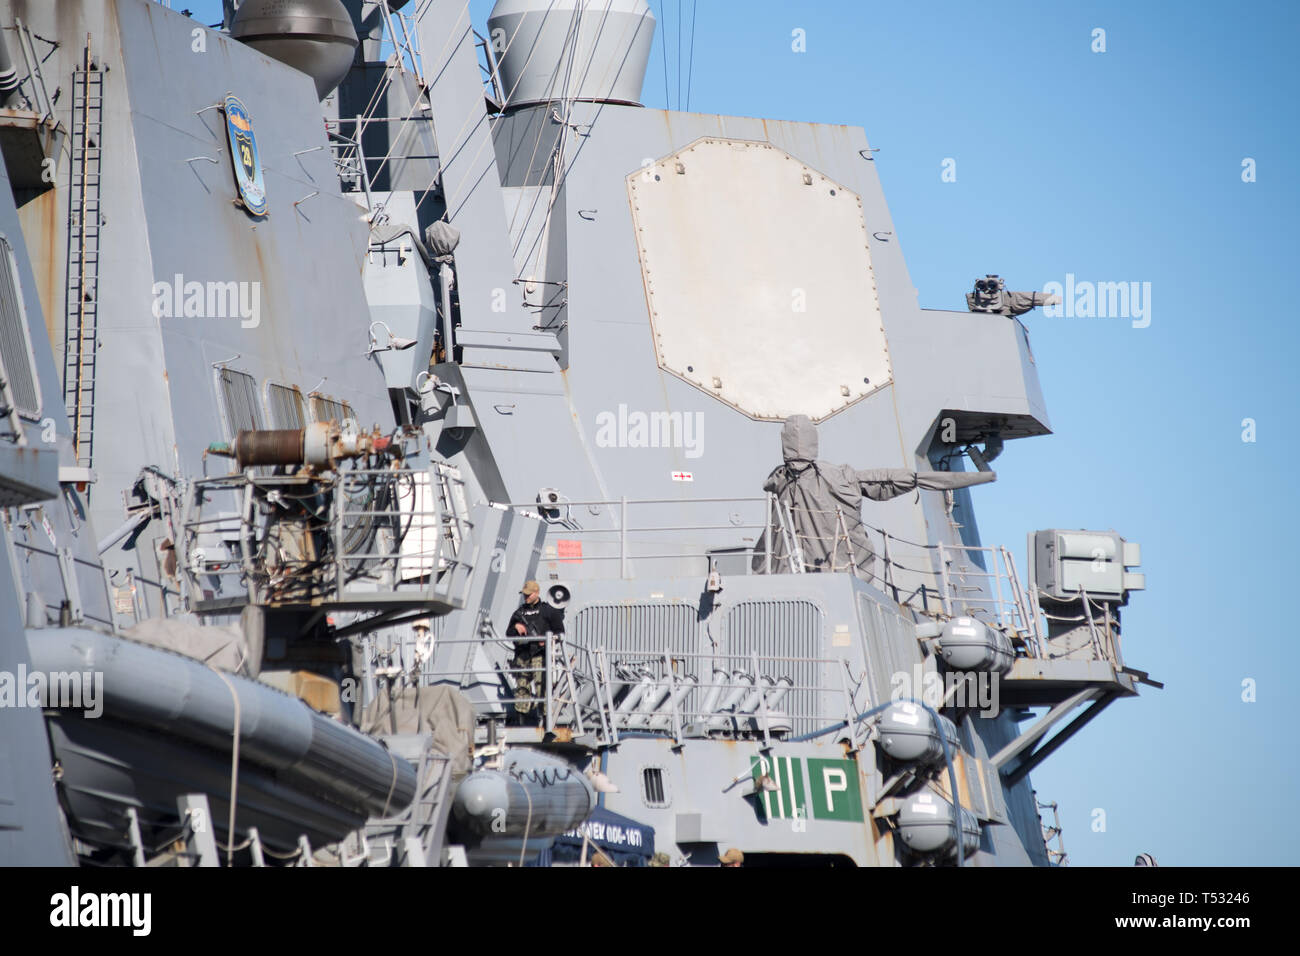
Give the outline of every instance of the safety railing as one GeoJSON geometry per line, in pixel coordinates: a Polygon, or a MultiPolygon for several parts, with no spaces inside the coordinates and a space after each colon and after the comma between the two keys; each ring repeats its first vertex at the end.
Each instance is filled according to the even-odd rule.
{"type": "Polygon", "coordinates": [[[579,703],[604,706],[612,736],[650,732],[675,738],[713,736],[759,738],[765,742],[806,732],[830,722],[849,719],[854,712],[854,694],[866,691],[852,682],[844,660],[748,653],[696,654],[672,652],[613,652],[602,646],[580,652],[577,672],[584,685],[588,676],[594,693],[579,692],[579,703]]]}
{"type": "Polygon", "coordinates": [[[1057,801],[1046,803],[1038,800],[1035,793],[1035,801],[1039,814],[1039,820],[1045,849],[1052,866],[1068,866],[1068,855],[1064,848],[1063,833],[1057,801]],[[1052,812],[1053,820],[1050,824],[1043,820],[1042,810],[1048,810],[1052,812]],[[1051,845],[1055,840],[1056,846],[1051,845]]]}
{"type": "Polygon", "coordinates": [[[1024,642],[1027,648],[1041,656],[1044,650],[1043,637],[1039,609],[1028,601],[1013,559],[1005,547],[950,546],[941,543],[936,546],[940,561],[940,575],[943,580],[943,593],[949,616],[965,615],[977,618],[1024,642]],[[983,556],[984,560],[977,562],[975,555],[983,556]]]}
{"type": "Polygon", "coordinates": [[[437,861],[443,838],[452,791],[452,759],[428,746],[421,751],[416,768],[417,790],[414,800],[402,811],[392,817],[372,819],[341,846],[341,865],[389,866],[393,860],[395,847],[402,846],[408,865],[412,864],[413,841],[418,843],[422,866],[437,861]],[[355,844],[350,853],[348,843],[355,844]]]}
{"type": "Polygon", "coordinates": [[[583,547],[576,557],[559,554],[558,561],[573,560],[614,563],[620,577],[632,577],[633,562],[686,561],[729,555],[744,557],[744,574],[776,572],[779,551],[768,547],[763,531],[768,525],[763,509],[779,507],[772,495],[762,497],[629,499],[577,501],[562,499],[552,503],[510,503],[507,507],[540,516],[552,526],[554,536],[582,538],[583,547]],[[726,524],[715,520],[659,522],[643,513],[666,509],[696,509],[701,513],[727,512],[726,524]],[[665,536],[689,543],[677,550],[659,543],[665,536]],[[584,526],[575,514],[590,522],[592,516],[603,524],[584,526]]]}
{"type": "Polygon", "coordinates": [[[1041,611],[1042,616],[1051,630],[1060,631],[1086,630],[1089,645],[1094,658],[1108,661],[1118,667],[1123,667],[1123,661],[1119,627],[1110,603],[1093,598],[1081,587],[1078,592],[1077,614],[1060,613],[1061,603],[1054,600],[1050,605],[1057,608],[1057,612],[1041,611]]]}
{"type": "Polygon", "coordinates": [[[476,52],[481,73],[485,96],[499,111],[502,107],[507,97],[501,84],[497,52],[491,40],[484,37],[475,30],[474,33],[476,52]]]}
{"type": "Polygon", "coordinates": [[[30,560],[51,562],[57,573],[61,591],[54,606],[46,605],[43,609],[47,616],[53,611],[60,626],[90,622],[96,623],[110,630],[116,629],[116,622],[112,619],[110,594],[107,579],[102,563],[75,556],[70,548],[51,549],[12,539],[13,547],[26,553],[30,560]],[[108,616],[98,614],[84,601],[78,573],[79,568],[90,568],[103,587],[104,606],[110,609],[108,616]]]}
{"type": "MultiPolygon", "coordinates": [[[[372,186],[379,173],[393,161],[409,123],[429,124],[429,117],[425,109],[428,85],[418,23],[430,7],[430,0],[421,0],[409,5],[399,5],[390,0],[366,0],[377,8],[382,20],[381,52],[387,53],[388,68],[360,114],[326,121],[330,148],[344,192],[364,192],[368,211],[375,212],[372,196],[372,186]],[[394,77],[409,75],[414,79],[413,106],[406,116],[379,115],[394,77]],[[362,142],[366,127],[371,124],[399,124],[387,154],[381,157],[367,157],[362,142]]],[[[437,155],[402,153],[402,161],[414,159],[437,160],[437,155]]]]}
{"type": "MultiPolygon", "coordinates": [[[[562,722],[555,720],[562,708],[575,703],[580,680],[572,667],[577,657],[561,636],[487,636],[451,639],[438,636],[429,641],[429,647],[408,646],[402,638],[374,651],[375,667],[368,660],[363,674],[365,702],[369,701],[375,676],[427,685],[452,684],[462,688],[479,688],[483,691],[472,695],[479,716],[509,717],[514,723],[543,724],[551,731],[562,722]],[[478,652],[487,649],[486,660],[478,652]]],[[[589,708],[571,711],[574,720],[563,720],[580,734],[585,732],[592,716],[589,708]]]]}
{"type": "Polygon", "coordinates": [[[844,660],[747,654],[691,654],[675,652],[613,652],[604,647],[576,647],[560,636],[492,637],[485,642],[498,648],[497,659],[488,666],[474,664],[474,651],[485,643],[480,640],[439,641],[441,668],[429,664],[420,668],[419,678],[423,684],[451,683],[476,687],[479,716],[507,717],[507,722],[539,727],[551,734],[564,727],[573,737],[589,736],[600,744],[614,744],[627,735],[665,736],[673,739],[718,737],[762,739],[766,743],[840,721],[849,724],[865,702],[866,689],[851,677],[844,660]]]}
{"type": "Polygon", "coordinates": [[[396,64],[401,72],[411,71],[421,85],[425,85],[423,57],[417,23],[431,4],[431,0],[418,0],[414,5],[403,10],[393,8],[405,4],[395,4],[390,0],[370,0],[382,7],[388,42],[392,44],[396,64]]]}
{"type": "Polygon", "coordinates": [[[179,584],[172,584],[147,577],[130,568],[121,573],[120,584],[106,578],[106,592],[111,614],[106,617],[82,610],[79,619],[74,608],[82,607],[79,588],[74,589],[66,570],[69,566],[89,568],[101,575],[106,574],[102,564],[81,558],[65,557],[61,553],[20,541],[13,541],[14,547],[32,555],[38,555],[59,563],[62,587],[62,596],[55,606],[47,606],[46,611],[61,614],[66,606],[70,624],[82,620],[94,622],[110,628],[135,624],[152,617],[168,617],[184,610],[184,599],[179,584]]]}
{"type": "Polygon", "coordinates": [[[548,561],[617,564],[619,577],[632,577],[633,567],[655,562],[686,563],[703,561],[706,572],[730,558],[732,574],[848,572],[875,585],[900,604],[934,617],[970,616],[1004,630],[1031,654],[1043,655],[1045,627],[1036,604],[1031,603],[1007,548],[914,542],[892,535],[841,509],[810,514],[794,511],[771,494],[763,497],[679,499],[633,499],[515,503],[511,507],[539,514],[552,526],[551,539],[568,545],[548,561]],[[820,536],[798,530],[811,518],[830,531],[820,536]],[[680,514],[726,514],[726,520],[680,520],[680,514]],[[673,510],[672,520],[654,521],[653,511],[673,510]]]}
{"type": "Polygon", "coordinates": [[[397,171],[396,167],[411,161],[426,161],[435,162],[440,158],[437,153],[412,152],[398,149],[412,124],[428,126],[428,115],[418,109],[405,116],[371,116],[341,117],[326,123],[330,148],[343,192],[364,191],[368,208],[372,208],[372,194],[376,181],[387,168],[397,171]],[[367,156],[363,144],[363,138],[368,127],[380,125],[395,126],[390,149],[383,156],[367,156]]]}
{"type": "Polygon", "coordinates": [[[842,509],[811,514],[794,510],[771,494],[763,497],[736,497],[570,500],[557,496],[544,502],[514,503],[508,506],[543,518],[550,526],[547,562],[554,562],[562,574],[568,564],[596,577],[721,572],[725,574],[849,573],[874,585],[900,605],[932,618],[972,617],[1004,632],[1024,655],[1045,659],[1053,655],[1047,635],[1067,623],[1086,630],[1093,658],[1123,667],[1118,626],[1110,605],[1079,592],[1079,613],[1047,612],[1040,606],[1032,577],[1025,584],[1010,552],[1006,547],[913,542],[861,521],[860,517],[842,509]],[[823,534],[808,534],[809,524],[829,529],[823,534]]]}
{"type": "MultiPolygon", "coordinates": [[[[339,122],[331,123],[327,121],[327,136],[336,171],[343,192],[350,193],[361,191],[365,194],[367,211],[374,207],[371,195],[371,179],[363,145],[358,138],[349,137],[343,133],[339,122]]],[[[362,121],[361,117],[357,117],[353,124],[359,128],[362,121]]]]}
{"type": "Polygon", "coordinates": [[[184,597],[178,583],[171,584],[144,576],[132,569],[127,569],[122,575],[122,583],[116,586],[110,580],[110,589],[114,604],[113,609],[120,623],[123,617],[129,617],[133,623],[139,623],[145,619],[157,617],[169,617],[184,610],[184,597]]]}
{"type": "Polygon", "coordinates": [[[437,462],[427,471],[361,468],[323,474],[257,475],[254,471],[193,481],[187,501],[181,559],[195,593],[210,592],[264,606],[329,605],[357,607],[433,603],[460,606],[468,585],[474,545],[462,481],[455,469],[437,462]]]}

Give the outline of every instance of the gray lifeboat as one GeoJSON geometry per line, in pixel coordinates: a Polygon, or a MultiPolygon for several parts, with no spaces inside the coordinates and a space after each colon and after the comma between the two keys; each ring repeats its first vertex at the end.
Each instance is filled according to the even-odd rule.
{"type": "Polygon", "coordinates": [[[949,754],[956,754],[961,750],[957,729],[949,719],[932,712],[911,701],[895,701],[884,711],[879,724],[879,737],[882,749],[891,757],[905,763],[936,764],[944,761],[944,742],[946,738],[949,754]]]}
{"type": "Polygon", "coordinates": [[[34,672],[102,675],[102,713],[62,709],[45,700],[51,746],[58,765],[61,796],[72,834],[92,846],[120,849],[128,826],[127,808],[136,808],[144,841],[158,846],[176,833],[178,797],[194,793],[207,794],[219,840],[227,841],[233,730],[239,728],[240,757],[236,798],[236,840],[243,840],[254,826],[267,846],[284,852],[294,849],[303,834],[316,846],[336,841],[373,818],[398,814],[412,802],[416,787],[415,768],[374,739],[311,709],[300,700],[259,682],[216,670],[181,654],[81,628],[41,628],[27,632],[34,672]]]}
{"type": "Polygon", "coordinates": [[[518,863],[521,858],[527,860],[552,844],[555,837],[580,825],[596,807],[596,791],[584,774],[568,761],[537,750],[519,748],[506,751],[499,769],[481,769],[469,775],[459,784],[451,810],[459,838],[464,841],[471,864],[518,863]]]}
{"type": "Polygon", "coordinates": [[[954,670],[965,671],[1006,673],[1013,665],[1015,653],[1009,638],[999,630],[990,627],[975,618],[958,617],[944,623],[939,640],[940,653],[947,665],[954,670]]]}
{"type": "Polygon", "coordinates": [[[900,839],[914,853],[922,857],[943,856],[955,858],[959,842],[963,858],[971,855],[979,847],[980,829],[978,818],[965,808],[957,809],[948,801],[926,790],[908,798],[901,808],[897,820],[900,839]]]}

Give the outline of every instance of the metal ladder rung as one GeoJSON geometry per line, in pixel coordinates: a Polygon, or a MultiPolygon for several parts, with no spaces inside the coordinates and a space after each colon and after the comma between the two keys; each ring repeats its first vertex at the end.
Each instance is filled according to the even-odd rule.
{"type": "Polygon", "coordinates": [[[67,268],[65,319],[64,391],[70,417],[74,423],[74,444],[78,464],[91,465],[93,457],[93,434],[96,355],[100,343],[97,330],[97,300],[101,206],[104,71],[88,68],[92,62],[90,46],[86,45],[82,69],[74,70],[71,101],[72,123],[68,222],[71,237],[67,268]]]}

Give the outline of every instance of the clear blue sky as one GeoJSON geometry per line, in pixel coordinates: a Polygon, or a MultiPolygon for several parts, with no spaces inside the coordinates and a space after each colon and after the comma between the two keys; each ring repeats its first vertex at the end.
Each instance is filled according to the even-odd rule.
{"type": "MultiPolygon", "coordinates": [[[[1055,435],[1009,443],[996,466],[1000,479],[974,496],[982,536],[1023,556],[1026,531],[1050,527],[1114,529],[1142,544],[1147,586],[1124,612],[1125,657],[1168,685],[1114,705],[1032,775],[1041,799],[1060,801],[1067,849],[1074,865],[1130,865],[1138,851],[1152,852],[1162,865],[1295,864],[1300,840],[1294,818],[1300,795],[1300,749],[1287,719],[1300,696],[1289,668],[1299,649],[1289,547],[1297,473],[1295,372],[1300,332],[1282,307],[1300,249],[1296,116],[1300,77],[1293,49],[1300,16],[1297,3],[1021,3],[698,2],[693,63],[689,68],[691,4],[651,1],[668,45],[654,48],[644,96],[647,107],[684,106],[689,73],[691,110],[863,126],[873,146],[896,230],[924,308],[960,308],[975,276],[1000,272],[1014,289],[1035,289],[1073,273],[1079,280],[1150,282],[1150,327],[1135,329],[1128,319],[1026,317],[1055,435]],[[1257,182],[1242,182],[1242,160],[1255,159],[1257,182]],[[940,180],[946,158],[956,159],[957,182],[940,180]],[[1106,53],[1092,52],[1094,28],[1105,29],[1106,53]],[[1245,418],[1256,420],[1256,442],[1241,441],[1245,418]],[[805,31],[806,53],[790,49],[795,28],[805,31]],[[1242,702],[1246,679],[1256,681],[1256,702],[1242,702]],[[1096,809],[1105,811],[1105,831],[1093,829],[1096,809]],[[677,44],[682,33],[680,101],[677,44]]],[[[217,0],[186,3],[207,23],[219,18],[217,0]]],[[[473,22],[482,34],[493,0],[473,0],[473,22]]]]}
{"type": "MultiPolygon", "coordinates": [[[[1297,4],[1099,3],[698,3],[690,109],[860,125],[871,141],[899,239],[924,308],[960,308],[975,276],[996,271],[1019,290],[1078,279],[1151,282],[1151,323],[1140,330],[1124,319],[1026,317],[1055,435],[1009,443],[996,466],[1000,479],[973,496],[984,541],[1009,545],[1023,558],[1026,532],[1039,528],[1112,528],[1141,543],[1148,586],[1123,612],[1126,659],[1167,685],[1115,704],[1032,775],[1040,799],[1060,801],[1067,849],[1074,864],[1127,865],[1143,850],[1163,864],[1295,864],[1300,840],[1293,817],[1300,794],[1300,752],[1289,719],[1300,696],[1288,666],[1298,652],[1289,548],[1297,473],[1295,388],[1300,332],[1283,308],[1299,252],[1296,111],[1300,82],[1293,46],[1300,18],[1297,4]],[[1242,443],[1242,419],[1257,420],[1257,442],[1242,443]],[[957,182],[941,182],[943,159],[956,159],[957,182]],[[1256,159],[1257,182],[1243,184],[1241,162],[1256,159]],[[807,52],[790,51],[794,28],[805,30],[807,52]],[[1242,702],[1242,680],[1255,679],[1257,702],[1242,702]],[[1091,52],[1097,27],[1106,30],[1106,53],[1091,52]],[[1095,808],[1105,810],[1105,832],[1093,831],[1095,808]]],[[[670,104],[677,105],[677,4],[653,2],[666,24],[670,104]]],[[[647,106],[665,105],[662,56],[656,47],[645,91],[647,106]]],[[[683,18],[689,51],[690,1],[683,18]]]]}

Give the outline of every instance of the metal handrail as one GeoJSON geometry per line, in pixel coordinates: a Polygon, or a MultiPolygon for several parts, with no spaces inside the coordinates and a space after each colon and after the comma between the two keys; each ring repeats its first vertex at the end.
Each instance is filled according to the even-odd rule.
{"type": "MultiPolygon", "coordinates": [[[[503,681],[503,693],[476,705],[481,713],[507,712],[516,703],[542,709],[529,719],[551,733],[560,725],[572,725],[579,735],[590,729],[602,744],[615,744],[620,733],[645,733],[680,740],[690,725],[699,733],[757,737],[770,744],[777,714],[768,710],[770,697],[780,696],[780,714],[793,728],[838,721],[860,709],[855,698],[861,689],[851,690],[845,680],[809,684],[791,676],[799,666],[843,671],[844,659],[765,655],[748,652],[709,654],[662,651],[612,652],[603,645],[580,648],[555,635],[506,636],[493,634],[486,642],[511,647],[544,641],[543,661],[531,665],[519,663],[517,652],[487,670],[461,667],[436,668],[430,659],[418,670],[420,683],[491,684],[494,675],[503,681]],[[652,683],[655,695],[650,704],[629,696],[638,685],[652,683]],[[720,706],[729,690],[744,692],[726,708],[720,706]],[[710,691],[720,692],[711,709],[704,707],[710,691]],[[535,680],[539,689],[529,694],[525,686],[535,680]],[[714,673],[727,673],[727,681],[715,680],[714,673]],[[744,674],[750,683],[734,679],[736,673],[744,674]],[[747,698],[755,698],[751,707],[741,709],[747,698]],[[813,706],[796,705],[802,698],[813,706]]],[[[481,645],[483,638],[438,639],[438,645],[481,645]]],[[[462,656],[451,652],[445,660],[463,660],[462,656]]]]}
{"type": "MultiPolygon", "coordinates": [[[[931,597],[937,598],[945,616],[973,615],[1022,639],[1031,653],[1044,654],[1044,627],[1038,607],[1031,604],[1015,570],[1014,561],[1005,547],[915,542],[893,534],[837,509],[816,512],[836,519],[833,555],[843,552],[847,557],[843,567],[833,560],[830,572],[846,571],[878,585],[900,603],[932,616],[931,597]],[[849,531],[859,526],[882,539],[881,568],[859,566],[849,531]],[[975,555],[988,555],[989,570],[973,560],[975,555]],[[909,548],[924,560],[903,562],[909,548]]],[[[631,560],[684,560],[701,558],[698,550],[631,553],[628,535],[696,532],[705,535],[763,529],[762,547],[757,543],[741,552],[763,558],[761,572],[748,562],[745,573],[803,573],[802,543],[822,538],[796,532],[772,496],[565,500],[556,503],[512,502],[505,507],[536,513],[549,520],[557,513],[568,515],[577,507],[608,509],[614,525],[606,527],[575,527],[570,516],[557,523],[575,536],[617,536],[617,545],[610,554],[582,554],[582,562],[619,562],[621,575],[626,578],[631,560]],[[728,524],[630,524],[627,511],[634,506],[712,504],[754,505],[767,502],[765,519],[728,524]]]]}
{"type": "Polygon", "coordinates": [[[322,596],[332,591],[339,600],[348,585],[359,579],[378,580],[397,591],[410,590],[411,581],[425,581],[424,591],[437,590],[439,579],[450,580],[468,566],[473,527],[462,501],[464,482],[452,471],[436,463],[429,471],[358,468],[323,476],[238,474],[197,479],[190,488],[191,506],[183,522],[184,570],[191,578],[237,576],[246,583],[254,603],[267,596],[262,591],[306,590],[322,596]],[[302,547],[287,553],[279,546],[277,515],[266,513],[265,504],[298,503],[302,510],[286,520],[302,547]],[[208,541],[237,544],[216,561],[205,556],[202,566],[191,566],[195,548],[208,541]],[[225,514],[204,517],[201,509],[214,506],[222,495],[228,496],[225,514]],[[377,490],[366,505],[357,505],[356,492],[377,490]],[[426,501],[420,506],[418,488],[425,488],[426,501]],[[354,540],[358,528],[364,528],[363,541],[354,540]],[[418,479],[427,474],[427,485],[418,479]]]}
{"type": "Polygon", "coordinates": [[[496,59],[495,52],[489,39],[482,36],[477,31],[473,30],[476,50],[482,50],[485,61],[478,64],[484,76],[484,89],[490,89],[497,104],[505,103],[506,95],[500,83],[499,64],[496,59]]]}
{"type": "Polygon", "coordinates": [[[116,629],[115,610],[105,570],[102,562],[87,559],[74,555],[69,548],[59,549],[47,549],[31,543],[10,538],[12,545],[32,554],[36,554],[53,559],[59,571],[62,587],[62,597],[74,614],[80,613],[80,619],[100,624],[110,629],[116,629]],[[71,572],[66,567],[80,566],[92,569],[98,573],[104,588],[104,599],[110,617],[104,618],[87,611],[81,597],[80,588],[71,572]],[[63,565],[64,560],[68,562],[68,566],[63,565]]]}

